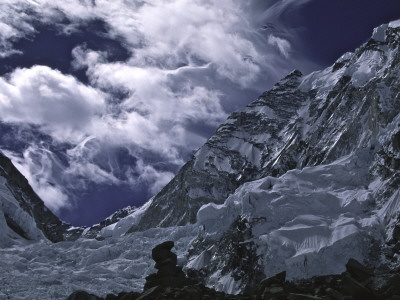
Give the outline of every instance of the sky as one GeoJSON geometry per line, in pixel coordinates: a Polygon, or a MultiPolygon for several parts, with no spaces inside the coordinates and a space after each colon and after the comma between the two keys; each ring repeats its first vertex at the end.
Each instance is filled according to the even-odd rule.
{"type": "Polygon", "coordinates": [[[128,206],[140,206],[172,179],[179,169],[213,133],[217,127],[232,112],[245,106],[295,68],[306,74],[328,66],[346,51],[352,51],[370,38],[373,27],[400,18],[400,0],[390,0],[179,0],[1,0],[0,6],[0,149],[11,158],[49,208],[63,220],[74,225],[91,225],[99,222],[118,209],[128,206]]]}

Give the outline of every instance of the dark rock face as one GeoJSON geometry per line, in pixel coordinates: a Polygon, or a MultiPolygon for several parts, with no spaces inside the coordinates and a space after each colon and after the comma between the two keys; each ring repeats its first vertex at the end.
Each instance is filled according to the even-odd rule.
{"type": "Polygon", "coordinates": [[[84,291],[77,291],[73,293],[65,300],[100,300],[103,298],[100,298],[92,294],[90,294],[84,291]]]}
{"type": "Polygon", "coordinates": [[[264,288],[269,287],[275,285],[279,285],[285,283],[286,279],[286,271],[283,271],[281,272],[269,277],[262,280],[259,285],[258,288],[259,291],[264,290],[264,288]]]}
{"type": "Polygon", "coordinates": [[[174,245],[174,241],[167,241],[163,243],[156,246],[152,251],[152,257],[156,263],[155,268],[159,270],[156,274],[152,274],[146,277],[146,283],[144,287],[144,291],[157,286],[172,287],[181,287],[189,285],[196,283],[196,282],[186,277],[182,270],[182,267],[176,266],[177,262],[177,258],[176,254],[170,251],[174,245]]]}
{"type": "Polygon", "coordinates": [[[356,260],[354,259],[350,259],[346,265],[346,271],[353,277],[357,280],[361,282],[364,282],[373,275],[373,272],[369,269],[356,260]]]}
{"type": "MultiPolygon", "coordinates": [[[[63,240],[63,233],[65,229],[69,227],[69,225],[63,222],[48,209],[38,195],[35,193],[25,177],[15,168],[10,159],[5,156],[0,152],[0,175],[6,179],[6,185],[14,197],[18,202],[20,207],[34,219],[37,227],[41,230],[46,238],[53,242],[58,242],[63,240]]],[[[8,216],[6,218],[8,226],[22,237],[24,237],[24,229],[18,225],[18,220],[15,220],[8,216]]]]}
{"type": "Polygon", "coordinates": [[[274,150],[285,141],[278,135],[296,115],[297,111],[311,95],[301,92],[297,89],[302,79],[302,73],[296,70],[286,77],[275,86],[273,90],[265,93],[257,100],[240,112],[234,112],[225,123],[220,125],[216,132],[196,154],[191,160],[184,165],[178,173],[155,197],[139,224],[131,230],[136,231],[159,226],[164,227],[182,225],[195,222],[198,209],[204,204],[211,202],[221,204],[239,186],[245,182],[261,178],[262,165],[273,158],[274,150]],[[249,159],[237,150],[229,147],[229,143],[236,139],[248,143],[255,153],[261,153],[260,161],[249,159]],[[237,136],[254,137],[264,133],[270,134],[267,145],[264,141],[260,141],[255,138],[237,138],[237,136]],[[227,159],[233,172],[222,170],[218,167],[218,163],[227,159]],[[170,207],[170,212],[166,218],[163,209],[164,205],[170,207]],[[277,118],[272,118],[264,110],[271,110],[277,118]],[[196,190],[201,190],[202,194],[197,194],[196,190]]]}
{"type": "Polygon", "coordinates": [[[205,236],[200,236],[195,239],[188,251],[189,257],[197,253],[202,253],[205,264],[199,268],[190,268],[186,270],[188,275],[202,283],[207,285],[207,280],[213,274],[219,271],[221,276],[230,274],[236,281],[240,281],[244,292],[253,292],[255,288],[255,284],[261,280],[265,276],[259,262],[260,258],[257,254],[257,248],[253,240],[252,229],[253,224],[244,217],[240,217],[233,222],[229,229],[220,240],[216,241],[205,236]]]}

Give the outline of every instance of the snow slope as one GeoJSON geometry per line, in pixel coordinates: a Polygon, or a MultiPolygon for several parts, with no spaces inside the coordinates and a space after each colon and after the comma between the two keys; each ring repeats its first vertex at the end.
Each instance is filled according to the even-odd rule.
{"type": "Polygon", "coordinates": [[[6,179],[0,175],[0,229],[1,227],[0,236],[0,248],[9,247],[15,245],[21,245],[26,244],[29,240],[34,241],[38,241],[45,238],[43,234],[36,226],[35,220],[27,212],[20,208],[18,201],[14,197],[6,184],[6,179]]]}
{"type": "Polygon", "coordinates": [[[54,242],[59,241],[63,239],[63,231],[68,225],[62,222],[46,207],[42,201],[33,190],[26,179],[13,165],[9,159],[0,152],[0,248],[15,244],[25,243],[27,240],[35,241],[46,238],[54,242]]]}

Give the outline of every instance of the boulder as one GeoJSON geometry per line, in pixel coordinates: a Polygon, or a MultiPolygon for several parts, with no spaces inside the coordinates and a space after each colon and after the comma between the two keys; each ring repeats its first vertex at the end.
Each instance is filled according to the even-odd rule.
{"type": "Polygon", "coordinates": [[[154,267],[158,270],[156,274],[152,274],[146,277],[146,282],[144,288],[145,291],[157,286],[166,287],[183,287],[189,285],[195,284],[197,282],[186,277],[182,270],[182,268],[176,265],[177,261],[177,255],[171,251],[174,245],[174,241],[168,241],[163,243],[156,246],[152,251],[152,257],[156,263],[154,267]]]}
{"type": "Polygon", "coordinates": [[[365,282],[365,281],[373,276],[373,272],[365,266],[358,261],[352,258],[347,262],[346,267],[346,271],[354,278],[358,281],[361,282],[365,282]]]}
{"type": "Polygon", "coordinates": [[[173,249],[174,243],[173,241],[167,241],[160,244],[158,245],[152,249],[152,256],[153,260],[157,262],[166,259],[172,253],[171,251],[172,247],[173,249]]]}
{"type": "Polygon", "coordinates": [[[262,280],[259,285],[259,289],[262,291],[267,287],[271,286],[273,284],[282,284],[285,282],[286,278],[286,271],[282,271],[282,272],[275,274],[269,277],[262,280]]]}
{"type": "Polygon", "coordinates": [[[72,293],[66,300],[103,300],[102,298],[95,296],[97,295],[89,294],[88,292],[84,291],[76,291],[72,293]]]}
{"type": "Polygon", "coordinates": [[[334,289],[330,288],[328,288],[325,290],[327,295],[328,295],[335,300],[344,300],[344,296],[339,292],[334,289]]]}
{"type": "MultiPolygon", "coordinates": [[[[140,297],[135,300],[150,300],[154,299],[163,292],[163,288],[159,286],[155,286],[142,293],[140,297]]],[[[124,298],[123,298],[120,300],[129,300],[124,298]]]]}
{"type": "Polygon", "coordinates": [[[356,279],[352,278],[349,274],[345,274],[342,279],[341,282],[341,292],[345,295],[349,295],[355,298],[356,299],[373,299],[374,297],[372,292],[361,283],[356,280],[356,279]]]}

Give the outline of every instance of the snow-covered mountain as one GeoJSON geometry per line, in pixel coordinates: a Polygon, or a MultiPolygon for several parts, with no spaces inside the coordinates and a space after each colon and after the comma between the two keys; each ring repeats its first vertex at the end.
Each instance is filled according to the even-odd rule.
{"type": "Polygon", "coordinates": [[[376,265],[380,264],[385,241],[392,240],[391,232],[398,221],[400,200],[399,190],[400,84],[399,61],[400,21],[377,27],[370,40],[352,53],[346,53],[327,69],[304,76],[298,71],[293,72],[245,108],[232,114],[228,119],[164,189],[149,203],[139,222],[132,227],[132,231],[158,226],[182,225],[188,222],[196,222],[205,229],[193,242],[193,249],[189,251],[188,270],[193,270],[209,284],[231,292],[249,285],[253,279],[287,269],[289,278],[310,277],[315,275],[343,272],[346,261],[351,257],[376,265]]]}
{"type": "Polygon", "coordinates": [[[152,218],[144,217],[138,228],[147,228],[155,226],[169,226],[189,222],[195,222],[197,210],[205,203],[221,203],[243,183],[270,175],[275,176],[281,175],[292,169],[329,163],[360,148],[375,147],[376,168],[380,169],[378,155],[393,155],[386,144],[390,141],[390,136],[396,134],[396,120],[399,110],[398,49],[399,43],[397,23],[393,22],[390,26],[384,25],[375,30],[372,38],[353,53],[346,53],[332,66],[304,77],[296,70],[244,109],[233,113],[228,119],[184,167],[178,174],[153,200],[148,211],[152,218]],[[380,128],[387,129],[387,132],[380,132],[380,128]],[[164,207],[169,207],[168,212],[164,212],[164,207]]]}
{"type": "MultiPolygon", "coordinates": [[[[304,76],[298,71],[293,72],[245,108],[232,114],[164,189],[140,208],[112,224],[88,230],[76,242],[64,241],[53,244],[41,238],[42,232],[48,232],[38,225],[34,240],[21,247],[2,247],[0,255],[8,258],[0,267],[3,275],[0,279],[0,286],[7,286],[7,290],[1,290],[0,295],[49,299],[61,299],[77,289],[85,289],[100,296],[125,290],[140,290],[144,283],[144,277],[153,271],[150,255],[152,246],[167,239],[174,240],[179,262],[186,272],[219,290],[234,293],[250,288],[264,276],[285,270],[289,279],[343,272],[348,259],[352,257],[374,267],[387,269],[399,265],[400,233],[400,171],[400,20],[375,28],[372,38],[353,53],[347,53],[327,69],[304,76]]],[[[2,203],[15,203],[9,191],[9,185],[2,184],[2,203]]],[[[20,219],[40,224],[39,215],[20,219]]],[[[0,226],[6,226],[18,234],[10,221],[3,221],[0,226]]],[[[2,204],[3,212],[10,217],[9,208],[2,204]]],[[[4,171],[2,182],[9,180],[9,173],[4,171]]],[[[18,223],[21,229],[27,228],[18,223]]]]}
{"type": "Polygon", "coordinates": [[[15,168],[9,159],[0,152],[0,247],[9,246],[22,243],[27,240],[33,240],[35,241],[46,238],[54,243],[63,240],[63,230],[69,226],[63,223],[46,207],[41,199],[35,193],[24,176],[15,168]]]}

